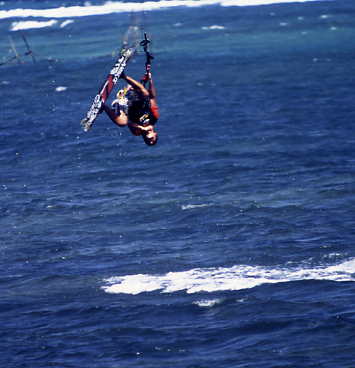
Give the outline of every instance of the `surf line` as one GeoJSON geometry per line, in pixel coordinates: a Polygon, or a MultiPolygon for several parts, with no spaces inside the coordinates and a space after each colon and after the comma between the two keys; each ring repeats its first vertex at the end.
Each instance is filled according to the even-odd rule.
{"type": "Polygon", "coordinates": [[[304,2],[313,2],[318,0],[162,0],[160,1],[150,1],[137,3],[131,2],[124,3],[122,2],[108,2],[101,5],[72,6],[66,7],[61,7],[50,9],[25,9],[21,8],[6,10],[0,10],[0,19],[37,17],[40,18],[74,18],[95,15],[103,15],[115,13],[150,11],[180,7],[199,7],[211,5],[219,5],[224,7],[237,6],[254,6],[276,4],[304,2]]]}

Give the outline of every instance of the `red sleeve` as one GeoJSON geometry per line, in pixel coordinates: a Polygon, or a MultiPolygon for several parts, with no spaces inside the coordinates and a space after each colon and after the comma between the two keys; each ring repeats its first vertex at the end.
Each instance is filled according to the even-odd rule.
{"type": "Polygon", "coordinates": [[[151,113],[156,120],[158,120],[160,116],[159,109],[157,103],[156,104],[155,100],[151,100],[151,105],[150,107],[151,113]]]}

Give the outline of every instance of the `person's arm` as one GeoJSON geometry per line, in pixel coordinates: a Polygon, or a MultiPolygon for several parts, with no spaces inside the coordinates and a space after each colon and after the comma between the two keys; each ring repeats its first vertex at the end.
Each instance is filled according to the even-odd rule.
{"type": "Polygon", "coordinates": [[[151,125],[143,126],[136,123],[129,122],[129,127],[139,130],[141,132],[147,132],[151,130],[152,128],[152,126],[151,125]]]}
{"type": "Polygon", "coordinates": [[[133,135],[138,136],[142,135],[142,134],[145,130],[145,128],[144,127],[139,125],[136,123],[129,122],[128,125],[128,126],[130,130],[133,135]]]}
{"type": "Polygon", "coordinates": [[[145,87],[139,82],[128,76],[123,73],[121,76],[122,80],[123,79],[130,85],[138,92],[143,96],[145,97],[149,97],[149,93],[145,87]]]}
{"type": "Polygon", "coordinates": [[[150,111],[154,120],[154,121],[151,122],[154,123],[159,119],[160,115],[159,110],[156,99],[157,94],[156,91],[152,77],[152,75],[149,71],[148,73],[146,73],[145,77],[149,84],[148,83],[148,88],[150,103],[150,111]]]}
{"type": "Polygon", "coordinates": [[[149,71],[148,76],[148,84],[149,82],[148,89],[150,99],[156,99],[156,90],[153,81],[151,73],[149,71]]]}

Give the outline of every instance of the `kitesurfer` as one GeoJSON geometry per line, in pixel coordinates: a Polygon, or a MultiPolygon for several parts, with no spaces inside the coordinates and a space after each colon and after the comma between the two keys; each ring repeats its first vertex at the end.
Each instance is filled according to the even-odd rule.
{"type": "Polygon", "coordinates": [[[120,127],[128,126],[133,135],[141,136],[147,145],[152,146],[156,144],[158,139],[158,135],[154,126],[159,117],[159,111],[156,99],[156,92],[153,81],[152,76],[150,71],[147,71],[142,80],[142,83],[123,73],[122,73],[120,78],[127,82],[127,86],[124,90],[120,90],[117,94],[117,99],[112,102],[112,107],[103,104],[103,109],[114,123],[120,127]],[[143,84],[148,83],[147,89],[143,84]]]}

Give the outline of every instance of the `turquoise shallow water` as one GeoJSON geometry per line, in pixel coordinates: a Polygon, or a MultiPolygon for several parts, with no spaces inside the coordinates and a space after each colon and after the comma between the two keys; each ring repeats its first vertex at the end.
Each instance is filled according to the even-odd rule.
{"type": "MultiPolygon", "coordinates": [[[[80,122],[112,64],[130,20],[128,12],[97,14],[112,5],[99,1],[88,4],[79,1],[63,2],[29,1],[3,1],[0,6],[0,56],[4,61],[12,57],[8,35],[22,55],[26,51],[20,36],[23,31],[36,55],[36,65],[29,56],[22,56],[23,64],[10,63],[0,66],[0,153],[1,264],[0,271],[1,365],[8,367],[243,367],[297,367],[353,368],[354,284],[354,137],[352,128],[354,91],[354,6],[344,1],[279,4],[245,7],[213,5],[188,8],[189,3],[139,13],[153,41],[154,62],[153,71],[158,91],[161,116],[158,126],[160,137],[158,146],[146,147],[142,141],[100,116],[89,134],[81,131],[80,122]],[[40,17],[31,10],[25,17],[3,12],[10,9],[41,9],[40,17]],[[69,5],[78,5],[76,16],[68,12],[69,5]],[[82,10],[96,14],[84,16],[82,10]]],[[[144,57],[140,54],[129,65],[126,72],[138,78],[144,71],[144,57]]]]}

